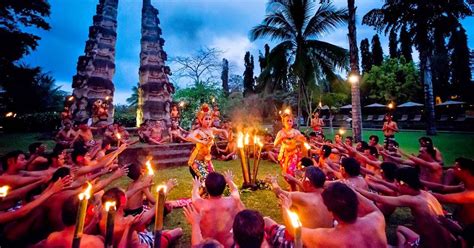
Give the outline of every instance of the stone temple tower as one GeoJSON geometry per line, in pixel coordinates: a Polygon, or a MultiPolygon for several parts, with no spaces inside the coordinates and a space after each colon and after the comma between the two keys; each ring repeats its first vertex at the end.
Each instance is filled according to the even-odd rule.
{"type": "Polygon", "coordinates": [[[168,75],[171,75],[169,67],[164,65],[168,55],[163,51],[164,40],[161,36],[162,32],[160,26],[160,21],[158,17],[158,10],[152,6],[150,0],[143,0],[141,31],[141,48],[140,57],[139,80],[140,84],[139,91],[139,96],[137,114],[137,126],[147,120],[163,120],[169,127],[170,123],[170,108],[172,100],[171,96],[174,92],[174,87],[169,81],[168,75]]]}
{"type": "Polygon", "coordinates": [[[117,14],[118,0],[99,0],[96,9],[96,15],[93,16],[93,24],[89,29],[89,38],[86,42],[85,51],[85,55],[78,57],[77,68],[77,73],[73,78],[72,86],[73,90],[74,102],[71,108],[72,116],[73,121],[86,121],[92,117],[92,125],[99,125],[113,123],[113,103],[114,85],[112,80],[115,72],[115,52],[117,21],[117,14]]]}

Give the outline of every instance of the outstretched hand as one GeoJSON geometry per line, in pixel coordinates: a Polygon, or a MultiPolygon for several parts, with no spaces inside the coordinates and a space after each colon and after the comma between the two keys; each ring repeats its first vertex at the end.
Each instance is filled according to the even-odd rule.
{"type": "Polygon", "coordinates": [[[194,206],[193,204],[189,204],[183,208],[183,212],[188,222],[192,225],[199,225],[201,220],[201,216],[200,214],[194,206]]]}
{"type": "Polygon", "coordinates": [[[201,185],[201,183],[198,177],[194,177],[193,182],[193,189],[199,189],[201,185]]]}
{"type": "Polygon", "coordinates": [[[277,183],[277,177],[278,176],[269,174],[265,177],[265,181],[272,184],[277,183]]]}
{"type": "Polygon", "coordinates": [[[224,177],[227,183],[233,182],[234,176],[233,172],[230,170],[228,170],[224,172],[224,177]]]}
{"type": "Polygon", "coordinates": [[[284,194],[280,194],[279,198],[279,202],[284,210],[288,210],[290,209],[292,205],[292,201],[290,197],[284,194]]]}
{"type": "Polygon", "coordinates": [[[175,187],[179,184],[178,183],[177,179],[173,178],[171,179],[169,179],[166,183],[167,192],[169,192],[175,187]]]}

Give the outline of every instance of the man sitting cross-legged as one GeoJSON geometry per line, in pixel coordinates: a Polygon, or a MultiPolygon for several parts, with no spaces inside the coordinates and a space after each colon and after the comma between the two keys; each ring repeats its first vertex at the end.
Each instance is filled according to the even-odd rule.
{"type": "Polygon", "coordinates": [[[239,191],[233,181],[233,173],[229,171],[223,175],[215,172],[209,173],[205,181],[205,187],[209,195],[208,199],[201,198],[199,194],[199,190],[201,183],[196,177],[193,182],[192,198],[192,202],[202,216],[200,227],[204,238],[214,238],[226,247],[230,247],[234,244],[231,231],[234,218],[238,212],[244,209],[244,206],[240,199],[239,191]],[[231,194],[230,197],[223,197],[222,195],[227,184],[229,186],[231,194]]]}
{"type": "Polygon", "coordinates": [[[294,191],[296,192],[288,192],[281,189],[277,182],[276,177],[270,177],[273,190],[277,197],[284,195],[292,199],[293,206],[300,217],[303,226],[308,228],[331,227],[333,223],[332,221],[332,217],[327,209],[324,205],[321,193],[323,192],[326,179],[326,175],[319,168],[312,166],[306,168],[303,181],[303,188],[304,192],[294,191]]]}
{"type": "MultiPolygon", "coordinates": [[[[367,199],[357,194],[347,185],[339,182],[336,182],[331,184],[323,191],[322,196],[324,203],[333,216],[337,223],[335,227],[314,229],[302,227],[301,234],[302,241],[305,247],[382,247],[387,247],[387,243],[385,231],[385,221],[383,215],[374,204],[367,199]]],[[[289,220],[288,213],[292,205],[291,199],[282,195],[282,204],[284,219],[289,220]]],[[[293,227],[287,224],[288,233],[294,233],[293,227]]]]}
{"type": "Polygon", "coordinates": [[[441,204],[437,201],[435,197],[428,192],[420,189],[422,187],[417,170],[415,168],[405,167],[397,170],[396,177],[398,188],[399,196],[386,196],[380,195],[356,188],[360,193],[370,199],[387,205],[399,207],[409,207],[414,218],[416,230],[419,235],[407,228],[402,226],[397,229],[397,235],[399,239],[399,246],[415,246],[420,245],[423,247],[452,247],[452,240],[449,233],[444,227],[440,225],[437,219],[440,215],[444,215],[441,204]]]}

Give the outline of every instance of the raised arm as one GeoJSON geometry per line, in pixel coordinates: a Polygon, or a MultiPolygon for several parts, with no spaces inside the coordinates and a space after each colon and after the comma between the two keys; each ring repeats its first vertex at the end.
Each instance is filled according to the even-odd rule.
{"type": "Polygon", "coordinates": [[[446,194],[432,193],[439,201],[444,203],[463,204],[473,204],[474,202],[474,191],[463,191],[465,192],[446,194]]]}
{"type": "Polygon", "coordinates": [[[431,182],[419,179],[424,186],[433,191],[441,193],[456,193],[463,192],[465,188],[464,185],[465,184],[453,185],[447,185],[436,183],[431,182]]]}
{"type": "Polygon", "coordinates": [[[201,186],[201,182],[200,181],[196,176],[193,180],[192,197],[192,202],[194,203],[195,201],[202,200],[201,196],[200,198],[199,190],[201,186]]]}
{"type": "Polygon", "coordinates": [[[4,224],[17,219],[24,217],[34,209],[40,205],[52,195],[58,192],[64,188],[65,183],[66,183],[71,179],[69,178],[65,178],[59,180],[53,184],[42,193],[39,197],[32,201],[24,205],[23,207],[16,211],[12,212],[8,212],[0,213],[0,224],[4,224]]]}
{"type": "Polygon", "coordinates": [[[412,197],[404,195],[400,196],[384,196],[373,193],[359,188],[355,188],[355,190],[365,197],[371,200],[385,204],[392,206],[399,207],[408,207],[412,206],[417,203],[413,200],[413,198],[412,197]]]}
{"type": "Polygon", "coordinates": [[[191,225],[192,229],[191,245],[193,247],[200,244],[203,240],[203,238],[200,226],[201,216],[199,212],[197,210],[192,204],[188,205],[183,208],[183,212],[187,220],[191,225]]]}
{"type": "Polygon", "coordinates": [[[238,189],[236,185],[233,181],[233,178],[234,176],[232,171],[229,170],[225,172],[224,175],[226,182],[230,189],[231,196],[237,203],[239,210],[243,210],[245,207],[242,202],[240,198],[240,194],[238,189]]]}
{"type": "Polygon", "coordinates": [[[267,182],[271,182],[270,183],[272,187],[272,191],[275,193],[276,197],[280,198],[281,195],[289,196],[289,192],[282,189],[279,185],[277,181],[277,176],[274,176],[268,175],[266,179],[267,182]]]}

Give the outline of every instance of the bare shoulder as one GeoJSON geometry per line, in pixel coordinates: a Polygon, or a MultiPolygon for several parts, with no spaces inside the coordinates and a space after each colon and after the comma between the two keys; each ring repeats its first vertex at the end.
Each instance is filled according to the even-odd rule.
{"type": "Polygon", "coordinates": [[[81,242],[81,247],[103,247],[104,243],[102,238],[98,236],[94,235],[84,235],[81,242]]]}

